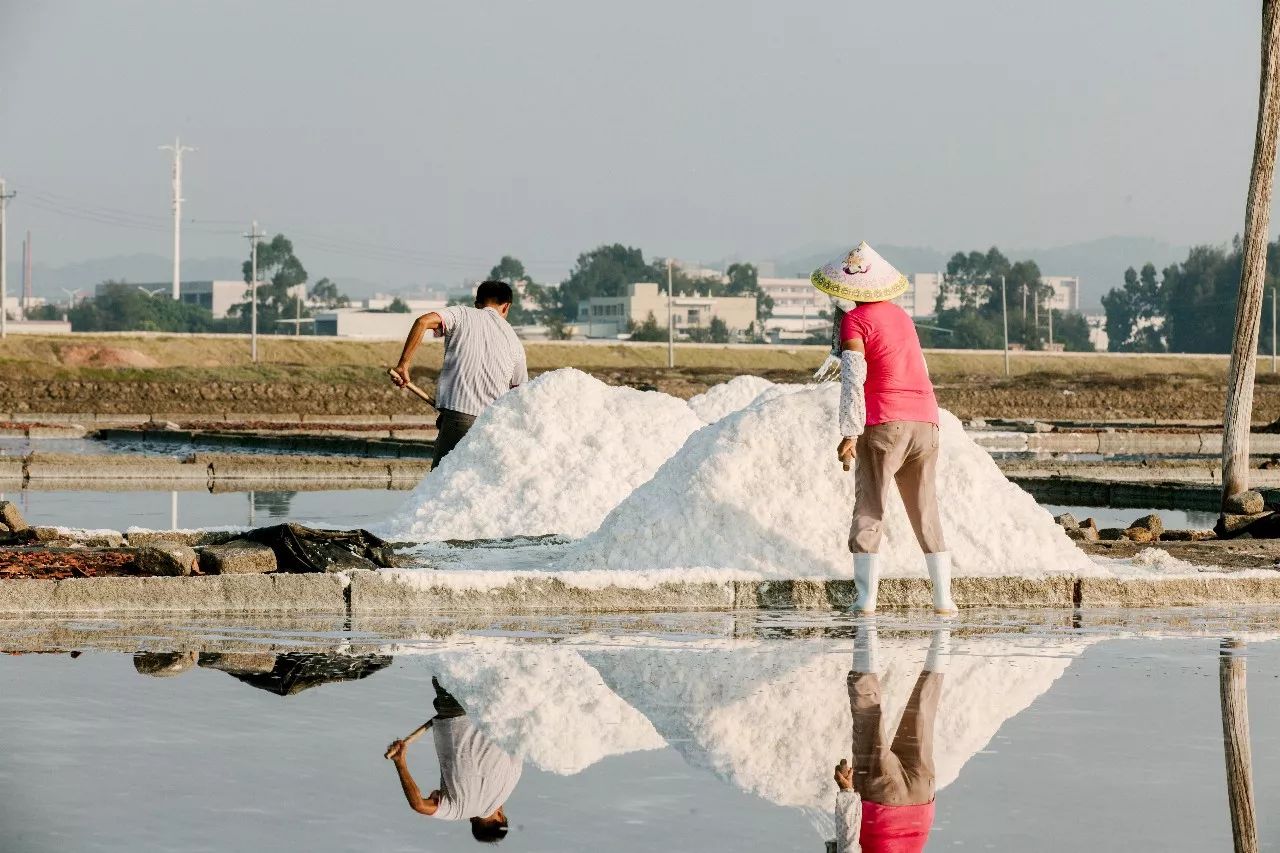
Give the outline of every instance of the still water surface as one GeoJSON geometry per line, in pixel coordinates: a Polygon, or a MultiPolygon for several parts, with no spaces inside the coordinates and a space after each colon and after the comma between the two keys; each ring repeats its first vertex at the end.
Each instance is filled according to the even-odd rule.
{"type": "MultiPolygon", "coordinates": [[[[1219,688],[1219,638],[1166,630],[1160,638],[1057,627],[965,623],[943,635],[929,626],[882,620],[873,656],[861,624],[840,616],[716,616],[676,631],[649,616],[611,627],[565,618],[507,624],[416,623],[388,638],[360,625],[263,635],[210,626],[107,630],[112,643],[84,642],[86,624],[41,628],[62,653],[0,657],[0,851],[459,851],[476,849],[469,823],[427,816],[411,809],[387,746],[436,714],[434,677],[463,712],[440,729],[466,724],[485,760],[456,765],[497,787],[510,828],[501,849],[528,851],[821,851],[834,832],[832,767],[853,750],[873,704],[896,754],[933,765],[935,806],[926,849],[1041,851],[1231,850],[1219,688]],[[861,686],[873,672],[880,698],[851,700],[850,673],[861,686]],[[930,723],[905,736],[898,720],[909,705],[930,723]],[[95,650],[109,645],[147,649],[142,655],[95,650]]],[[[1255,633],[1245,646],[1260,849],[1280,851],[1280,642],[1255,633]]],[[[405,765],[424,798],[442,783],[435,729],[407,747],[405,765]]],[[[1195,611],[1183,611],[1170,624],[1203,625],[1195,611]]],[[[28,634],[21,649],[41,648],[28,634]]]]}

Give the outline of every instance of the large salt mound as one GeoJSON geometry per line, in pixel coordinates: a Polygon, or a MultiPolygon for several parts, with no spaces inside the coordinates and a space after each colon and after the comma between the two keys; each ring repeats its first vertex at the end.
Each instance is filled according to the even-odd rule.
{"type": "Polygon", "coordinates": [[[777,384],[761,377],[749,375],[743,375],[721,384],[714,386],[707,391],[690,399],[687,404],[706,424],[714,423],[761,400],[801,390],[811,386],[796,384],[777,384]]]}
{"type": "MultiPolygon", "coordinates": [[[[693,567],[755,570],[777,576],[849,575],[852,568],[847,539],[854,497],[854,478],[836,462],[838,385],[830,383],[785,394],[765,394],[757,403],[695,433],[654,476],[611,512],[595,533],[573,546],[566,558],[568,567],[624,570],[693,567]]],[[[1045,509],[1003,476],[987,452],[974,443],[953,415],[943,411],[937,486],[943,526],[958,574],[1035,576],[1063,572],[1097,575],[1103,571],[1075,547],[1045,509]]],[[[896,490],[892,490],[883,547],[886,575],[924,574],[923,559],[896,490]]]]}
{"type": "Polygon", "coordinates": [[[709,389],[705,392],[689,399],[688,404],[695,414],[706,423],[713,423],[734,412],[742,409],[751,404],[762,393],[775,385],[770,380],[751,375],[743,375],[709,389]]]}
{"type": "Polygon", "coordinates": [[[550,372],[498,399],[479,418],[464,440],[416,487],[400,510],[378,532],[393,540],[479,539],[556,533],[579,537],[593,531],[612,508],[648,478],[703,424],[683,401],[664,394],[609,386],[574,368],[550,372]]]}

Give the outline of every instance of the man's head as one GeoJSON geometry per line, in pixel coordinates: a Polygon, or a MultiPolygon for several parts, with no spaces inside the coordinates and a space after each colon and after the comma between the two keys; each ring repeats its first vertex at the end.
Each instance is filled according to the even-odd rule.
{"type": "Polygon", "coordinates": [[[474,818],[470,820],[473,838],[478,842],[485,843],[497,843],[503,840],[508,834],[508,822],[503,809],[499,809],[489,816],[484,818],[474,818]]]}
{"type": "Polygon", "coordinates": [[[513,293],[511,287],[507,283],[499,281],[484,281],[478,286],[475,299],[475,307],[482,309],[491,306],[506,318],[513,301],[513,293]]]}

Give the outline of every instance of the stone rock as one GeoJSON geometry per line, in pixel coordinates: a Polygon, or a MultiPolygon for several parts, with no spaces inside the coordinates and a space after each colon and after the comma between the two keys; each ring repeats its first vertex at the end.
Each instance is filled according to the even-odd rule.
{"type": "Polygon", "coordinates": [[[28,524],[17,506],[11,502],[7,501],[0,501],[0,523],[2,523],[12,532],[20,532],[31,528],[28,524]]]}
{"type": "Polygon", "coordinates": [[[968,421],[965,428],[972,430],[983,430],[988,429],[988,425],[987,421],[981,418],[973,418],[968,421]]]}
{"type": "Polygon", "coordinates": [[[277,571],[277,560],[274,551],[267,545],[246,540],[236,540],[223,544],[207,546],[200,551],[200,569],[207,574],[262,574],[277,571]]]}
{"type": "Polygon", "coordinates": [[[124,536],[119,532],[110,530],[92,531],[76,531],[54,527],[38,526],[31,529],[35,540],[42,544],[61,547],[73,547],[78,546],[89,547],[112,548],[123,547],[125,543],[124,536]]]}
{"type": "Polygon", "coordinates": [[[1069,532],[1080,528],[1080,524],[1074,516],[1074,515],[1068,512],[1054,517],[1055,522],[1069,532]]]}
{"type": "Polygon", "coordinates": [[[1127,538],[1125,529],[1116,528],[1104,528],[1098,531],[1098,538],[1103,541],[1122,541],[1127,538]]]}
{"type": "Polygon", "coordinates": [[[143,574],[151,575],[172,576],[189,575],[198,569],[199,560],[195,550],[187,546],[168,542],[157,542],[137,548],[136,557],[137,566],[143,574]]]}
{"type": "Polygon", "coordinates": [[[1214,539],[1216,534],[1211,530],[1181,529],[1175,529],[1173,530],[1165,530],[1161,535],[1161,541],[1202,541],[1214,539]]]}
{"type": "Polygon", "coordinates": [[[1158,539],[1164,531],[1162,518],[1157,514],[1150,514],[1137,519],[1130,525],[1130,529],[1144,529],[1151,532],[1153,539],[1158,539]]]}
{"type": "Polygon", "coordinates": [[[1074,541],[1089,542],[1095,542],[1099,540],[1099,532],[1096,523],[1092,516],[1079,523],[1075,529],[1066,528],[1067,536],[1074,541]]]}
{"type": "Polygon", "coordinates": [[[1251,526],[1272,516],[1272,512],[1262,512],[1254,514],[1245,514],[1223,513],[1214,529],[1218,537],[1225,538],[1242,535],[1251,526]]]}
{"type": "Polygon", "coordinates": [[[1124,536],[1130,541],[1143,544],[1155,541],[1157,537],[1150,529],[1143,527],[1130,527],[1124,531],[1124,536]]]}
{"type": "Polygon", "coordinates": [[[1265,511],[1265,502],[1263,496],[1255,490],[1249,490],[1232,496],[1224,503],[1224,511],[1229,514],[1242,515],[1256,515],[1265,511]]]}

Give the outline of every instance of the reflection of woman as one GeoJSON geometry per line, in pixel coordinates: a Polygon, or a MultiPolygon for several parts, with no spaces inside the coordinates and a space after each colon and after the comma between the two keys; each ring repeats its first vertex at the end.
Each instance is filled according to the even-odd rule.
{"type": "Polygon", "coordinates": [[[384,756],[394,763],[408,804],[415,812],[445,820],[469,819],[474,839],[483,842],[498,842],[507,835],[508,823],[503,806],[520,778],[523,765],[496,745],[467,718],[465,709],[433,677],[435,715],[430,722],[409,737],[392,743],[384,756]],[[413,738],[428,728],[432,728],[441,772],[440,786],[424,799],[407,766],[406,751],[413,738]]]}
{"type": "Polygon", "coordinates": [[[859,626],[855,644],[853,668],[847,678],[852,717],[853,765],[843,758],[834,773],[837,786],[836,823],[837,832],[836,849],[842,853],[915,853],[924,849],[934,818],[935,775],[933,734],[949,647],[949,633],[943,629],[935,631],[924,667],[916,683],[892,742],[887,742],[883,725],[876,627],[859,626]]]}

